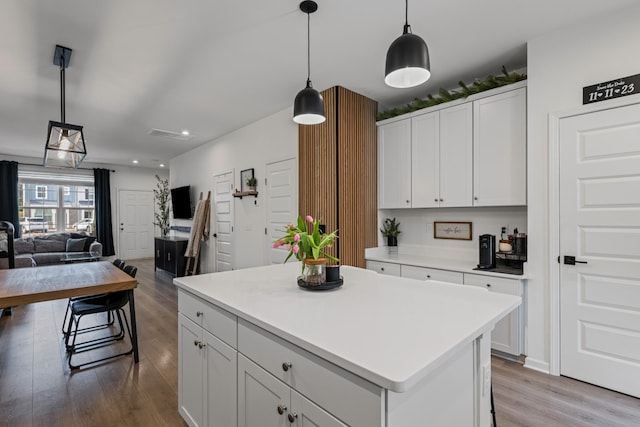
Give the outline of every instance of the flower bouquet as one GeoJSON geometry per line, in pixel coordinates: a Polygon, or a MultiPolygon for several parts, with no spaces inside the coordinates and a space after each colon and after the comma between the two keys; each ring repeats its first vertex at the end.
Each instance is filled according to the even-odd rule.
{"type": "Polygon", "coordinates": [[[273,243],[273,247],[276,248],[286,245],[289,253],[284,262],[286,262],[293,256],[303,262],[302,273],[302,278],[306,283],[320,284],[326,282],[326,275],[325,266],[329,260],[336,262],[340,260],[325,252],[324,249],[331,246],[337,237],[337,230],[328,234],[320,232],[320,221],[308,215],[304,219],[299,215],[296,225],[290,224],[286,227],[284,236],[273,243]]]}

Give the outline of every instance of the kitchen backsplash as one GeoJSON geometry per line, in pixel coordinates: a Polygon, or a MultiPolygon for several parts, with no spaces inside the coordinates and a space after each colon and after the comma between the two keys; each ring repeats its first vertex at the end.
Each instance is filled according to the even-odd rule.
{"type": "MultiPolygon", "coordinates": [[[[521,232],[527,233],[527,207],[477,207],[475,208],[447,208],[425,209],[408,209],[378,210],[378,221],[379,225],[387,217],[391,218],[395,217],[400,223],[401,234],[398,239],[398,245],[425,246],[433,248],[473,250],[477,253],[478,243],[478,236],[484,234],[492,234],[496,236],[496,242],[500,239],[502,227],[507,227],[510,235],[516,227],[521,232]],[[434,239],[433,234],[434,221],[455,222],[459,221],[472,222],[472,233],[473,237],[471,241],[461,240],[434,239]]],[[[386,246],[386,239],[379,233],[378,246],[386,246]]]]}

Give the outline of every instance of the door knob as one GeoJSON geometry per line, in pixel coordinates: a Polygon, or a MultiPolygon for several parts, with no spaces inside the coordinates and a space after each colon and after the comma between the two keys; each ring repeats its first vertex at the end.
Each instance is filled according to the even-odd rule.
{"type": "Polygon", "coordinates": [[[564,264],[567,265],[574,265],[577,263],[583,264],[587,264],[589,262],[585,261],[580,261],[575,259],[575,256],[564,256],[564,264]]]}

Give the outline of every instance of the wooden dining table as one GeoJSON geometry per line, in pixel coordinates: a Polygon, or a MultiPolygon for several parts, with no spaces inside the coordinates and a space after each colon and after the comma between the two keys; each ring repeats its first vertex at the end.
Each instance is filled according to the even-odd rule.
{"type": "Polygon", "coordinates": [[[20,268],[0,270],[0,309],[33,303],[82,296],[86,296],[119,291],[127,291],[132,332],[132,344],[135,364],[139,362],[139,358],[134,296],[134,290],[137,286],[137,280],[108,261],[65,264],[28,268],[20,268]]]}

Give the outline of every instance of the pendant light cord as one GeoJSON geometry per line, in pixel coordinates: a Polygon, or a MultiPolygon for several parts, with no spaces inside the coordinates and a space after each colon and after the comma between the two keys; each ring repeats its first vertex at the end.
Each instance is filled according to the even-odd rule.
{"type": "Polygon", "coordinates": [[[307,82],[309,85],[310,79],[310,13],[307,13],[308,17],[308,44],[308,50],[307,48],[308,56],[308,75],[307,82]]]}
{"type": "Polygon", "coordinates": [[[411,28],[409,24],[408,23],[408,0],[405,0],[405,23],[403,31],[403,34],[406,34],[411,33],[411,28]]]}
{"type": "Polygon", "coordinates": [[[60,75],[61,85],[60,83],[61,89],[61,122],[65,124],[65,69],[64,52],[63,50],[60,59],[60,75]]]}

